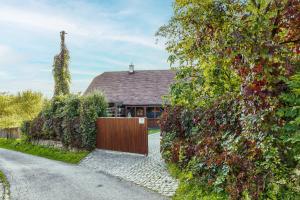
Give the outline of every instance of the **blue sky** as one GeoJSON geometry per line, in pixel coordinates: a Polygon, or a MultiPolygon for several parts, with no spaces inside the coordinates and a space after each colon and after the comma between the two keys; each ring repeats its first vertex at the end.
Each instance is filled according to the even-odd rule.
{"type": "Polygon", "coordinates": [[[83,92],[94,77],[105,71],[112,71],[127,70],[129,64],[133,62],[136,70],[149,69],[166,69],[170,67],[167,61],[168,54],[165,50],[162,42],[156,43],[155,33],[160,26],[167,23],[172,14],[172,0],[72,0],[68,1],[60,0],[0,0],[0,92],[14,93],[29,89],[41,92],[45,95],[51,97],[53,90],[52,66],[54,55],[59,52],[59,31],[66,30],[66,43],[71,55],[70,69],[72,77],[72,92],[83,92]]]}

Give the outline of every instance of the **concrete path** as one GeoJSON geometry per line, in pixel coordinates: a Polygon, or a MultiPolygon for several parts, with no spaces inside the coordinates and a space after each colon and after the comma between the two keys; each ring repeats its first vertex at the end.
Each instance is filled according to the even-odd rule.
{"type": "Polygon", "coordinates": [[[95,172],[80,166],[67,164],[21,153],[8,150],[0,149],[0,169],[6,174],[11,186],[11,199],[14,200],[142,200],[160,200],[165,198],[153,192],[147,190],[134,184],[100,173],[95,172]]]}
{"type": "Polygon", "coordinates": [[[160,133],[148,135],[149,156],[147,157],[141,155],[124,153],[101,150],[96,150],[86,157],[80,164],[80,165],[88,168],[92,170],[105,173],[114,176],[122,178],[123,180],[130,181],[136,184],[147,188],[157,192],[165,196],[173,196],[178,186],[178,181],[171,177],[166,168],[165,163],[161,156],[160,151],[160,133]]]}

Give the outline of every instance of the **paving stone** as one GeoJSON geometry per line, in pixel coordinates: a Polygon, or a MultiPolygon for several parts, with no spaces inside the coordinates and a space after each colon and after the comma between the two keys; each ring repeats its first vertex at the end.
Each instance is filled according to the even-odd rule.
{"type": "Polygon", "coordinates": [[[96,150],[80,163],[80,165],[94,170],[103,172],[135,183],[155,191],[163,195],[168,196],[173,196],[178,186],[178,181],[172,177],[171,177],[166,168],[166,165],[163,160],[160,153],[160,134],[150,134],[148,138],[149,153],[147,157],[139,155],[101,150],[96,150]]]}

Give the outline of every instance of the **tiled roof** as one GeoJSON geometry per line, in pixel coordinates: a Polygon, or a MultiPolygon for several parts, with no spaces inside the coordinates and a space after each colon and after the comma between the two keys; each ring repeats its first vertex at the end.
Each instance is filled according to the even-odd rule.
{"type": "Polygon", "coordinates": [[[105,72],[95,77],[87,89],[85,94],[89,93],[95,90],[98,90],[104,93],[107,99],[110,103],[120,102],[126,105],[158,105],[162,104],[162,96],[168,94],[170,85],[173,81],[175,76],[175,72],[170,70],[138,70],[133,73],[134,74],[130,74],[126,71],[116,72],[105,72]]]}

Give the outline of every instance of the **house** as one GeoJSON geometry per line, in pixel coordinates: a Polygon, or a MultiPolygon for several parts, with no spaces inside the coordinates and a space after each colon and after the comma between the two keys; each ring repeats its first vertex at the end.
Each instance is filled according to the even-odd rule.
{"type": "Polygon", "coordinates": [[[129,67],[129,71],[105,72],[94,78],[85,92],[87,94],[95,90],[103,92],[107,99],[109,104],[109,112],[111,117],[148,117],[148,127],[158,127],[158,119],[162,112],[162,106],[163,102],[162,97],[168,94],[170,85],[173,81],[175,76],[175,72],[171,70],[134,70],[132,63],[129,67]]]}

